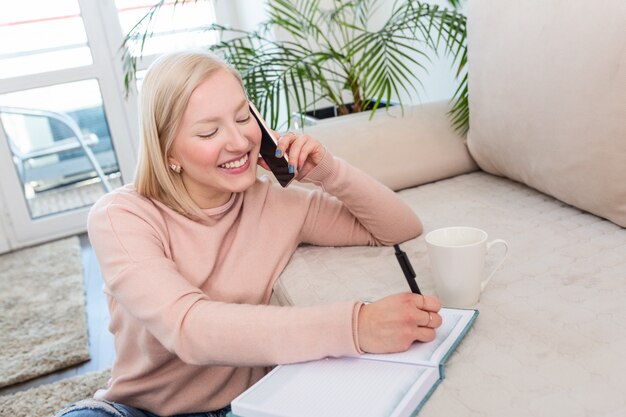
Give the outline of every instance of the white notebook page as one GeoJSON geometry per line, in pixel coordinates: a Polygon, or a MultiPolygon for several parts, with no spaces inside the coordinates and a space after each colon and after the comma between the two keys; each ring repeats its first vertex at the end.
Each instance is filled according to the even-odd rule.
{"type": "Polygon", "coordinates": [[[404,364],[346,358],[334,358],[324,360],[283,366],[274,370],[252,389],[232,403],[233,414],[254,417],[276,416],[291,417],[349,416],[370,417],[390,416],[401,403],[406,394],[411,391],[410,397],[414,398],[415,407],[428,392],[439,376],[437,368],[427,368],[404,364]],[[271,414],[263,413],[263,409],[272,409],[271,414]],[[245,404],[255,404],[250,407],[245,404]]]}

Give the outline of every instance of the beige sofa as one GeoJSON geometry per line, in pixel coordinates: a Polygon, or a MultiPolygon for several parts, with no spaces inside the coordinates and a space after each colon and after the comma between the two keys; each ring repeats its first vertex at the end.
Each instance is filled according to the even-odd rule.
{"type": "MultiPolygon", "coordinates": [[[[424,221],[425,232],[448,225],[466,225],[484,228],[491,237],[509,241],[509,257],[476,304],[481,313],[472,330],[448,362],[445,379],[421,411],[419,416],[626,416],[626,163],[626,31],[626,1],[610,0],[589,8],[587,3],[531,0],[516,2],[470,0],[468,7],[471,116],[472,125],[466,141],[450,129],[444,103],[407,107],[403,118],[399,109],[378,112],[371,122],[365,113],[322,122],[307,131],[324,142],[333,152],[365,170],[398,192],[424,221]]],[[[299,248],[274,289],[281,303],[304,305],[356,298],[370,300],[408,289],[391,248],[325,248],[306,246],[299,248]]],[[[435,293],[423,235],[403,245],[415,268],[420,285],[425,293],[435,293]]]]}

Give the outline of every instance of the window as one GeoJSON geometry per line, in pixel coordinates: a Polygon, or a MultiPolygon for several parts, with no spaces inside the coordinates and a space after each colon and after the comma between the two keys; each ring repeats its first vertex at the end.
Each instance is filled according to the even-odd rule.
{"type": "Polygon", "coordinates": [[[8,78],[92,64],[92,59],[79,7],[77,0],[56,0],[52,2],[45,0],[23,0],[12,2],[10,6],[3,6],[0,15],[0,39],[12,41],[0,43],[0,78],[8,78]]]}
{"type": "MultiPolygon", "coordinates": [[[[147,57],[178,49],[200,47],[216,43],[218,40],[215,33],[203,30],[210,24],[215,22],[215,13],[212,1],[191,1],[185,2],[165,1],[151,19],[149,14],[151,7],[160,2],[155,0],[116,0],[116,6],[118,11],[121,27],[124,34],[129,33],[139,21],[138,29],[142,32],[148,28],[153,34],[145,42],[142,55],[147,57]]],[[[133,56],[140,56],[142,39],[138,39],[129,45],[133,56]]]]}
{"type": "Polygon", "coordinates": [[[92,79],[0,95],[0,118],[24,192],[31,217],[34,218],[92,205],[104,191],[110,190],[110,180],[115,187],[121,185],[120,173],[104,110],[98,80],[92,79]]]}

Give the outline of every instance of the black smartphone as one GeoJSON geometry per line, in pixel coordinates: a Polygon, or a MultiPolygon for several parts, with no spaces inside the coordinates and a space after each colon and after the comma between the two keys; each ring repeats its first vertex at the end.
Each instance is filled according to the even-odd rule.
{"type": "Polygon", "coordinates": [[[287,156],[276,157],[277,143],[254,106],[250,104],[250,110],[260,128],[262,136],[260,150],[260,155],[270,168],[273,174],[282,187],[287,187],[295,177],[295,173],[289,173],[289,164],[287,156]]]}

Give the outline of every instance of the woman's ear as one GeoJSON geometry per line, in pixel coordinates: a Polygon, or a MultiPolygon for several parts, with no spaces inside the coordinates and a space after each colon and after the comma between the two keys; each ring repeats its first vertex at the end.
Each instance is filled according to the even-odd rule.
{"type": "Polygon", "coordinates": [[[172,164],[179,165],[181,165],[180,164],[176,158],[171,155],[168,155],[168,165],[172,164]]]}
{"type": "Polygon", "coordinates": [[[168,158],[168,167],[173,171],[178,174],[180,174],[182,170],[182,167],[174,157],[170,156],[168,158]]]}

